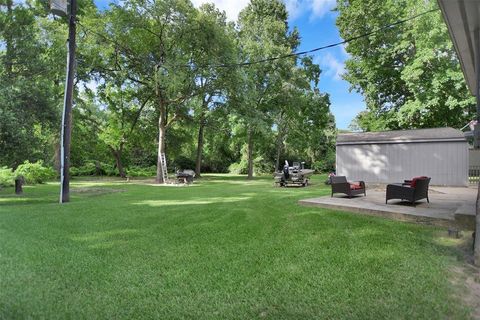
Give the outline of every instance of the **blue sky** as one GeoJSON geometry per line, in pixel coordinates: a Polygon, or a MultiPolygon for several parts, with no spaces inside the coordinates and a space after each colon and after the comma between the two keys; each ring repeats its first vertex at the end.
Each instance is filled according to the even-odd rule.
{"type": "MultiPolygon", "coordinates": [[[[319,86],[321,91],[330,94],[331,104],[331,110],[336,119],[337,129],[347,129],[354,117],[365,108],[362,96],[354,92],[349,92],[350,84],[341,78],[344,68],[344,63],[348,56],[343,47],[339,46],[314,53],[314,61],[321,65],[322,73],[319,86]]],[[[336,0],[283,0],[289,12],[290,27],[296,26],[299,30],[302,39],[299,51],[303,51],[341,41],[335,22],[337,13],[332,11],[335,5],[336,0]]],[[[230,20],[235,21],[240,11],[248,4],[249,0],[192,0],[194,5],[198,6],[206,2],[213,2],[219,9],[224,10],[230,20]]],[[[98,7],[106,7],[111,0],[95,0],[98,7]]]]}
{"type": "MultiPolygon", "coordinates": [[[[361,95],[355,92],[349,92],[350,84],[341,78],[344,71],[344,63],[348,56],[343,46],[339,46],[314,53],[314,61],[320,65],[322,72],[319,86],[321,91],[330,94],[331,104],[331,110],[335,117],[338,129],[347,129],[354,117],[361,111],[365,109],[365,104],[361,95]]],[[[295,26],[299,29],[302,41],[299,50],[302,51],[342,41],[335,23],[337,13],[329,10],[321,15],[316,15],[310,10],[304,10],[299,16],[290,18],[290,24],[295,26]]]]}

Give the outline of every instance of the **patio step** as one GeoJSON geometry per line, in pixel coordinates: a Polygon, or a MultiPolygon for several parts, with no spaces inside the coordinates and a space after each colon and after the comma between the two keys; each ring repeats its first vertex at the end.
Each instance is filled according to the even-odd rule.
{"type": "Polygon", "coordinates": [[[475,229],[475,225],[476,211],[475,204],[469,203],[464,203],[455,211],[454,218],[455,216],[455,221],[461,226],[466,229],[473,230],[475,229]]]}

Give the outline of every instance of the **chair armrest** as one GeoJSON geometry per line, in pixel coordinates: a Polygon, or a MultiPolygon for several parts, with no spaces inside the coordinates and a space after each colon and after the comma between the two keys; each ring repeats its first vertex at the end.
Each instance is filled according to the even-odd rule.
{"type": "Polygon", "coordinates": [[[388,184],[386,190],[387,194],[390,192],[398,193],[400,192],[404,194],[413,194],[415,190],[415,188],[411,188],[413,187],[397,184],[388,184]]]}
{"type": "Polygon", "coordinates": [[[333,183],[331,184],[332,188],[332,192],[335,193],[337,192],[342,193],[349,193],[350,191],[350,184],[347,182],[344,182],[340,183],[333,183]]]}

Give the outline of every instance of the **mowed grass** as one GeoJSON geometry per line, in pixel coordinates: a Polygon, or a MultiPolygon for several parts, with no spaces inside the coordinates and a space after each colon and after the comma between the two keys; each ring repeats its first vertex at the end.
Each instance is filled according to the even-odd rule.
{"type": "Polygon", "coordinates": [[[25,188],[25,196],[15,197],[11,188],[0,190],[0,319],[40,318],[45,319],[348,319],[457,319],[468,318],[468,310],[456,296],[460,289],[451,286],[449,269],[458,263],[455,251],[438,240],[439,229],[324,209],[298,206],[299,199],[329,194],[329,187],[322,184],[325,177],[317,176],[309,188],[272,188],[272,178],[259,178],[248,182],[244,177],[211,175],[188,187],[169,187],[111,181],[95,181],[77,180],[73,182],[71,203],[58,205],[58,183],[25,188]]]}

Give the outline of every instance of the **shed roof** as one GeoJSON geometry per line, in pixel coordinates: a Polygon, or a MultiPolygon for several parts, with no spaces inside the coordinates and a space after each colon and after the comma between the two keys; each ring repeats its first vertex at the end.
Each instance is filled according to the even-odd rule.
{"type": "Polygon", "coordinates": [[[453,142],[466,142],[466,139],[462,131],[448,127],[442,128],[423,129],[407,130],[401,130],[377,132],[349,133],[338,134],[336,145],[342,145],[366,144],[395,143],[416,143],[448,141],[453,142]]]}

